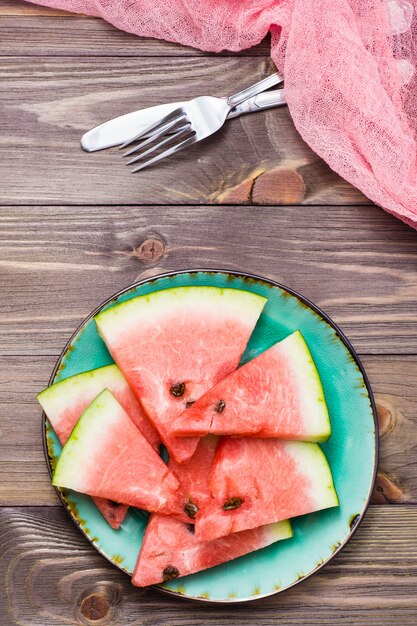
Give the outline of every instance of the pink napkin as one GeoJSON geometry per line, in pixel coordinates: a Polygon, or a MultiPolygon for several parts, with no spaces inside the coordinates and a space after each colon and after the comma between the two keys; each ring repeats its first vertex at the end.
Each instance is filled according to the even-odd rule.
{"type": "Polygon", "coordinates": [[[296,127],[303,138],[336,172],[389,212],[416,228],[417,224],[417,150],[416,143],[417,109],[417,0],[33,0],[37,3],[102,17],[119,28],[140,35],[169,40],[210,51],[237,50],[256,45],[271,31],[271,57],[285,77],[285,88],[289,109],[296,127]]]}

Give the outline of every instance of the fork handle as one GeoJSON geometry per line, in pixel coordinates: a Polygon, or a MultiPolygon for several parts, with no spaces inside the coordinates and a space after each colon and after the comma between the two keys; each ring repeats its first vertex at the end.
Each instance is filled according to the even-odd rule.
{"type": "Polygon", "coordinates": [[[227,119],[232,119],[248,113],[256,112],[260,110],[272,108],[285,105],[286,101],[285,94],[283,89],[278,89],[259,94],[235,107],[229,112],[227,119]]]}
{"type": "Polygon", "coordinates": [[[234,107],[238,105],[244,101],[268,89],[273,86],[283,82],[283,78],[279,73],[274,73],[266,78],[251,86],[227,98],[227,101],[230,107],[234,107]]]}

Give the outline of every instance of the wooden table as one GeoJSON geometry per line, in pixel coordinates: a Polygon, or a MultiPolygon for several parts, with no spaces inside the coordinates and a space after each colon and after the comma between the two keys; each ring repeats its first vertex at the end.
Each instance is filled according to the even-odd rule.
{"type": "Polygon", "coordinates": [[[270,66],[267,42],[241,54],[209,55],[175,45],[129,36],[96,19],[77,17],[11,0],[0,0],[1,97],[0,188],[2,314],[0,320],[0,389],[2,413],[0,427],[0,626],[91,624],[130,626],[317,624],[384,625],[417,623],[417,234],[375,206],[333,172],[300,140],[286,108],[245,117],[228,124],[222,134],[172,160],[133,177],[114,150],[88,155],[80,151],[78,142],[82,132],[103,120],[134,109],[205,92],[222,95],[263,77],[270,66]],[[289,591],[251,605],[217,607],[183,602],[151,590],[139,591],[91,547],[72,524],[50,484],[42,449],[40,410],[34,395],[46,385],[56,358],[79,322],[105,298],[136,280],[168,270],[220,266],[266,275],[298,290],[324,308],[349,336],[364,362],[376,394],[381,438],[380,466],[373,502],[363,524],[347,547],[320,573],[289,591]]]}

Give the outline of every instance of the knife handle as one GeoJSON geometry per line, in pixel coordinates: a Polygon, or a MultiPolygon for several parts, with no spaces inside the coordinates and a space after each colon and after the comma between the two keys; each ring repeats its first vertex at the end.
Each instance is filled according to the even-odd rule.
{"type": "Polygon", "coordinates": [[[282,106],[286,104],[285,94],[283,89],[278,89],[267,92],[264,92],[253,97],[236,106],[232,109],[226,119],[232,119],[248,113],[256,112],[257,111],[282,106]]]}

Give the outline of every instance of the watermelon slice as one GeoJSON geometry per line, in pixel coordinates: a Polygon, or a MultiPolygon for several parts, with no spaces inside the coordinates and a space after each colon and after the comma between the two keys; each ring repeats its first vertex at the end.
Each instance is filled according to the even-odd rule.
{"type": "Polygon", "coordinates": [[[257,528],[236,533],[206,543],[198,540],[193,532],[194,527],[183,523],[173,518],[156,514],[151,516],[145,534],[144,539],[132,580],[133,584],[140,587],[159,583],[174,578],[194,573],[215,566],[271,544],[275,542],[292,536],[292,529],[289,521],[284,521],[257,528]]]}
{"type": "MultiPolygon", "coordinates": [[[[238,557],[282,539],[292,536],[291,525],[287,520],[259,528],[236,533],[207,543],[199,541],[194,534],[194,526],[177,520],[171,517],[153,514],[148,523],[132,581],[135,586],[146,586],[199,571],[238,557]]],[[[217,444],[218,437],[208,436],[200,440],[194,456],[187,463],[179,464],[171,459],[168,464],[171,470],[177,474],[184,492],[188,495],[190,503],[195,503],[201,508],[210,498],[208,479],[217,444]]]]}
{"type": "Polygon", "coordinates": [[[99,394],[81,416],[64,446],[53,474],[53,484],[93,496],[106,498],[153,512],[178,515],[182,519],[188,519],[183,512],[184,500],[180,493],[178,480],[150,445],[122,407],[107,388],[99,394]]]}
{"type": "Polygon", "coordinates": [[[62,445],[64,445],[77,421],[87,407],[105,387],[110,390],[152,446],[158,452],[160,441],[160,437],[146,415],[140,404],[117,365],[113,364],[75,375],[54,384],[38,394],[37,398],[46,414],[62,445]]]}
{"type": "Polygon", "coordinates": [[[207,392],[175,420],[172,431],[179,435],[195,435],[202,436],[210,432],[219,435],[247,435],[309,441],[326,441],[330,435],[330,420],[320,379],[308,347],[299,331],[297,331],[262,354],[233,372],[207,392]]]}
{"type": "MultiPolygon", "coordinates": [[[[191,506],[195,506],[199,509],[210,499],[209,482],[209,477],[211,468],[219,438],[215,436],[209,435],[200,439],[195,452],[191,459],[184,463],[180,464],[171,458],[168,463],[168,466],[178,479],[181,485],[182,492],[191,506]]],[[[195,508],[195,515],[197,511],[195,508]]]]}
{"type": "Polygon", "coordinates": [[[319,446],[314,443],[245,437],[243,438],[226,438],[221,441],[217,448],[211,471],[210,486],[212,497],[201,509],[196,519],[196,538],[202,541],[209,541],[233,533],[339,505],[329,466],[325,457],[319,446]]]}
{"type": "Polygon", "coordinates": [[[99,333],[160,434],[171,455],[179,462],[184,462],[192,456],[198,443],[198,438],[179,438],[171,435],[172,421],[210,388],[236,368],[254,327],[266,301],[263,297],[245,291],[212,287],[178,287],[134,298],[103,311],[95,318],[99,333]]]}
{"type": "MultiPolygon", "coordinates": [[[[141,406],[118,367],[113,364],[73,376],[54,384],[38,394],[37,398],[46,414],[61,444],[64,445],[79,418],[86,408],[99,393],[106,388],[110,389],[115,397],[120,403],[153,447],[158,451],[160,440],[159,436],[144,412],[141,406]]],[[[118,529],[126,514],[128,507],[106,499],[93,498],[97,507],[112,528],[118,529]]]]}

